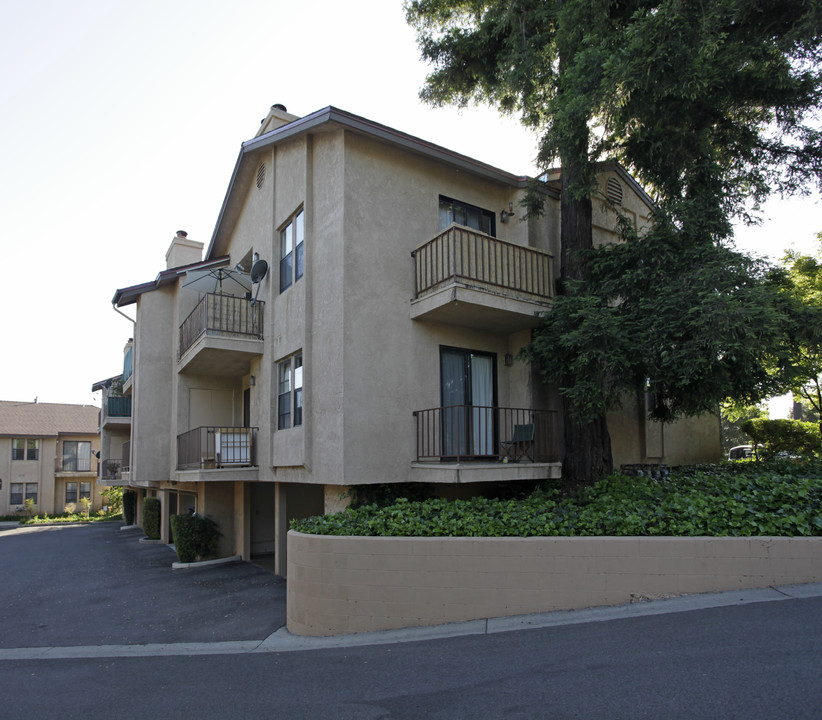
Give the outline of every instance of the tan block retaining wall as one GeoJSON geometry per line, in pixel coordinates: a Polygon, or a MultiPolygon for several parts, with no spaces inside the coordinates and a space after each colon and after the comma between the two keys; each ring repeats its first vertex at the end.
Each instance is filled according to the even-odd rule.
{"type": "Polygon", "coordinates": [[[541,538],[412,538],[320,536],[288,532],[287,629],[294,634],[316,636],[380,630],[625,603],[634,595],[663,596],[822,581],[822,538],[785,538],[563,537],[541,538]]]}

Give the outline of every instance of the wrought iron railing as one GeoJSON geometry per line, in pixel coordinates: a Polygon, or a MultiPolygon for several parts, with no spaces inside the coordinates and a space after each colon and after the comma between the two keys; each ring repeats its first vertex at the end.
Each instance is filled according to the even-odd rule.
{"type": "Polygon", "coordinates": [[[57,472],[73,472],[82,473],[97,472],[98,464],[97,458],[92,455],[87,456],[83,455],[74,455],[69,454],[65,455],[58,455],[55,460],[55,468],[57,472]]]}
{"type": "Polygon", "coordinates": [[[256,427],[199,427],[177,436],[177,470],[200,468],[204,469],[244,466],[256,466],[256,427]]]}
{"type": "Polygon", "coordinates": [[[450,282],[461,282],[491,289],[495,289],[521,296],[543,299],[553,297],[553,259],[551,254],[541,250],[509,243],[458,225],[452,225],[432,239],[411,253],[415,260],[415,298],[450,282]]]}
{"type": "Polygon", "coordinates": [[[205,295],[179,327],[179,355],[182,356],[202,334],[215,334],[233,337],[251,337],[263,340],[263,302],[258,301],[254,304],[248,299],[234,296],[209,293],[205,295]]]}
{"type": "Polygon", "coordinates": [[[116,480],[121,478],[121,474],[122,464],[121,460],[109,459],[102,461],[102,474],[101,476],[103,480],[116,480]]]}
{"type": "Polygon", "coordinates": [[[130,472],[130,456],[131,442],[129,441],[122,444],[122,454],[121,471],[120,469],[121,474],[124,473],[130,472]]]}
{"type": "Polygon", "coordinates": [[[559,446],[555,428],[555,412],[531,409],[460,405],[415,411],[416,429],[417,461],[449,461],[458,462],[472,460],[526,462],[556,462],[559,458],[559,446]]]}

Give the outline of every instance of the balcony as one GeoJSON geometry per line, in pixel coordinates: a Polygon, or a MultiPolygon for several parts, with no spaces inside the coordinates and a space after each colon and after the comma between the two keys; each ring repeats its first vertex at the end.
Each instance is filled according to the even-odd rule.
{"type": "Polygon", "coordinates": [[[534,327],[539,324],[539,314],[551,308],[553,294],[553,259],[550,253],[533,248],[512,244],[458,225],[453,225],[414,251],[415,285],[411,308],[411,318],[508,333],[534,327]]]}
{"type": "Polygon", "coordinates": [[[132,397],[110,396],[105,399],[103,406],[102,422],[103,427],[122,426],[129,426],[131,422],[131,413],[132,397]]]}
{"type": "Polygon", "coordinates": [[[239,376],[247,373],[252,359],[263,353],[263,303],[259,301],[253,304],[248,299],[227,295],[209,293],[205,295],[179,327],[179,372],[191,374],[230,376],[239,376]]]}
{"type": "Polygon", "coordinates": [[[556,427],[556,412],[519,408],[487,407],[462,405],[428,409],[414,412],[416,424],[416,456],[415,470],[420,471],[420,480],[431,482],[472,482],[509,480],[534,480],[560,477],[559,445],[556,427]]]}
{"type": "Polygon", "coordinates": [[[70,474],[88,474],[97,475],[98,462],[97,458],[92,455],[88,456],[79,456],[75,454],[67,454],[63,455],[58,455],[55,459],[55,473],[59,475],[70,474]]]}
{"type": "MultiPolygon", "coordinates": [[[[177,471],[202,471],[252,469],[236,477],[232,472],[232,479],[245,480],[256,479],[256,445],[257,427],[215,427],[211,426],[196,428],[177,436],[177,471]]],[[[201,473],[195,478],[185,478],[189,481],[218,480],[227,479],[218,475],[209,477],[201,473]]]]}
{"type": "Polygon", "coordinates": [[[114,481],[120,480],[122,476],[122,461],[114,459],[102,460],[102,466],[101,479],[104,484],[115,484],[114,481]]]}

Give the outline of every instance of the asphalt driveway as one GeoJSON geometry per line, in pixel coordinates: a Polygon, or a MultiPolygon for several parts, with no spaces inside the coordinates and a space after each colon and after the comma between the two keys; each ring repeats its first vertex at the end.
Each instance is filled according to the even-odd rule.
{"type": "Polygon", "coordinates": [[[10,528],[0,531],[0,648],[149,644],[261,640],[286,624],[286,581],[254,563],[241,563],[175,570],[170,565],[178,558],[169,546],[140,544],[141,530],[121,530],[118,522],[83,525],[10,528]]]}

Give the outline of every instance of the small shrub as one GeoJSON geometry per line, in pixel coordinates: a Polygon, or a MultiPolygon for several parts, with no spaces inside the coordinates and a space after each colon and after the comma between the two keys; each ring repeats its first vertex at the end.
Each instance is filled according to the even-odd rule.
{"type": "Polygon", "coordinates": [[[216,558],[220,533],[215,522],[209,518],[193,514],[175,515],[171,517],[171,525],[174,538],[174,543],[180,562],[187,563],[216,558]]]}
{"type": "Polygon", "coordinates": [[[82,512],[87,519],[89,517],[89,513],[92,503],[91,499],[86,497],[82,497],[79,502],[82,507],[82,512]]]}
{"type": "Polygon", "coordinates": [[[161,504],[159,499],[154,497],[146,497],[143,502],[143,529],[149,539],[160,539],[161,511],[161,504]]]}
{"type": "Polygon", "coordinates": [[[137,494],[132,491],[127,491],[122,493],[122,504],[124,521],[126,525],[133,525],[135,522],[136,507],[137,499],[137,494]]]}
{"type": "Polygon", "coordinates": [[[122,487],[116,486],[108,486],[101,491],[102,498],[104,498],[108,514],[117,514],[123,512],[123,498],[124,492],[122,487]]]}
{"type": "Polygon", "coordinates": [[[67,503],[64,508],[64,513],[70,515],[75,513],[76,507],[74,503],[67,503]]]}
{"type": "Polygon", "coordinates": [[[806,422],[784,419],[755,418],[746,421],[740,426],[752,439],[755,446],[762,445],[761,455],[766,459],[773,458],[781,453],[805,457],[813,457],[822,454],[822,437],[816,424],[806,422]]]}

